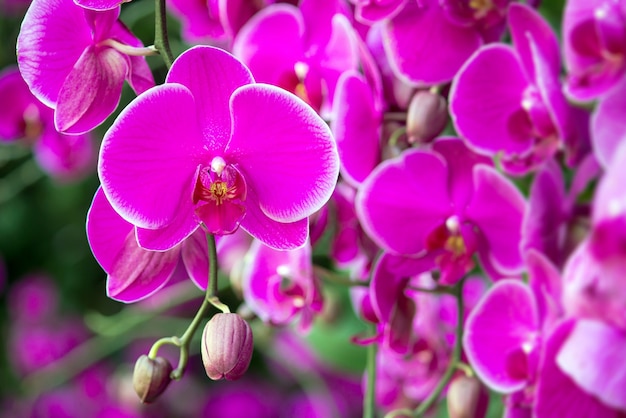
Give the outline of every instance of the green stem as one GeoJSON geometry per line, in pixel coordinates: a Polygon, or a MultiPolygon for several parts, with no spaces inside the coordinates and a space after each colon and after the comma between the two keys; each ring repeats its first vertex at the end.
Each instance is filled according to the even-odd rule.
{"type": "MultiPolygon", "coordinates": [[[[375,395],[376,379],[376,357],[377,345],[374,343],[370,343],[367,347],[366,367],[367,377],[367,384],[363,404],[363,418],[375,418],[376,408],[376,399],[375,395]]],[[[370,335],[375,332],[375,326],[370,324],[370,335]]]]}
{"type": "Polygon", "coordinates": [[[457,324],[455,338],[455,343],[449,365],[443,376],[435,389],[425,401],[420,404],[413,414],[414,417],[421,417],[438,399],[443,390],[453,376],[457,369],[457,365],[461,357],[464,315],[464,311],[462,289],[464,280],[460,280],[453,289],[457,302],[457,324]]]}
{"type": "Polygon", "coordinates": [[[155,0],[155,34],[154,47],[161,55],[167,68],[170,68],[174,60],[172,52],[169,43],[167,27],[167,21],[166,4],[165,0],[155,0]]]}
{"type": "MultiPolygon", "coordinates": [[[[199,326],[211,305],[216,307],[224,312],[229,312],[228,307],[222,304],[217,297],[218,281],[218,265],[215,238],[212,234],[207,233],[207,242],[209,261],[209,280],[206,291],[205,297],[201,306],[186,330],[180,338],[176,337],[163,338],[154,344],[174,344],[180,348],[180,353],[178,366],[171,374],[172,379],[178,380],[182,377],[188,361],[189,353],[189,346],[192,339],[199,326]]],[[[149,354],[156,354],[158,348],[153,346],[149,354]]]]}

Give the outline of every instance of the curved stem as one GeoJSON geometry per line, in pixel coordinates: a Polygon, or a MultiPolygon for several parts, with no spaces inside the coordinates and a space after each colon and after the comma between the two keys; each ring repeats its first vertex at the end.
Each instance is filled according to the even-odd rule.
{"type": "Polygon", "coordinates": [[[460,280],[453,289],[457,302],[457,324],[455,338],[455,343],[449,365],[434,391],[430,395],[424,402],[422,402],[414,412],[413,417],[421,417],[438,399],[441,393],[455,373],[461,357],[463,329],[464,311],[462,289],[464,280],[460,280]]]}
{"type": "MultiPolygon", "coordinates": [[[[376,410],[375,388],[376,384],[376,353],[377,345],[374,343],[370,343],[367,348],[366,368],[367,374],[367,384],[363,404],[363,418],[374,418],[376,410]]],[[[370,334],[375,333],[375,325],[370,325],[370,334]]]]}
{"type": "Polygon", "coordinates": [[[167,23],[166,4],[165,0],[155,0],[155,34],[154,47],[159,52],[163,59],[167,68],[170,68],[174,60],[172,52],[169,43],[167,27],[167,23]]]}
{"type": "Polygon", "coordinates": [[[131,56],[145,56],[154,55],[158,53],[157,49],[153,46],[141,47],[135,47],[128,45],[124,44],[113,39],[107,39],[99,44],[109,46],[122,53],[131,56]]]}

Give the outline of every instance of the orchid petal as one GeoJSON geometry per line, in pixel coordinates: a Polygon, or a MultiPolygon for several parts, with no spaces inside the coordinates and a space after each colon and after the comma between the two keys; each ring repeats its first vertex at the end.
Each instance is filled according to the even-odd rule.
{"type": "Polygon", "coordinates": [[[173,221],[178,211],[187,211],[186,205],[192,205],[191,194],[186,194],[193,183],[193,177],[204,153],[199,125],[196,113],[188,110],[196,108],[194,98],[189,90],[181,85],[170,83],[155,87],[138,97],[122,111],[103,139],[98,169],[103,188],[114,208],[128,221],[139,227],[155,229],[164,227],[173,221]]]}
{"type": "Polygon", "coordinates": [[[524,197],[514,185],[493,168],[485,165],[476,165],[474,169],[474,180],[475,190],[473,198],[466,210],[466,216],[478,227],[488,243],[490,260],[496,268],[506,273],[519,273],[523,267],[520,248],[522,221],[526,208],[526,203],[524,197]]]}
{"type": "Polygon", "coordinates": [[[124,81],[128,68],[127,58],[111,48],[106,48],[100,51],[95,48],[87,48],[65,80],[59,92],[58,101],[55,113],[55,126],[58,131],[75,134],[82,133],[89,131],[104,121],[115,109],[119,102],[124,81]]]}
{"type": "Polygon", "coordinates": [[[72,0],[34,0],[25,15],[17,42],[18,63],[23,77],[35,96],[49,107],[54,107],[57,102],[59,92],[67,76],[84,51],[92,42],[91,31],[85,20],[84,10],[74,4],[72,0]]]}
{"type": "Polygon", "coordinates": [[[407,151],[397,158],[382,162],[363,183],[357,194],[356,201],[356,210],[363,227],[370,237],[382,247],[391,252],[408,255],[416,254],[424,250],[428,234],[452,214],[452,207],[448,194],[447,182],[448,178],[447,165],[441,157],[433,153],[415,150],[407,151]]]}
{"type": "Polygon", "coordinates": [[[200,289],[205,290],[208,285],[209,271],[208,248],[206,234],[201,230],[197,230],[182,242],[181,254],[187,273],[191,279],[200,289]]]}
{"type": "Polygon", "coordinates": [[[480,36],[473,28],[457,26],[448,21],[442,8],[437,5],[429,5],[425,7],[420,7],[412,2],[407,2],[402,12],[386,23],[384,35],[384,44],[392,67],[397,76],[404,81],[428,85],[449,82],[463,64],[482,43],[480,36]]]}
{"type": "Polygon", "coordinates": [[[371,172],[380,161],[381,157],[380,141],[381,119],[380,112],[375,109],[375,99],[372,91],[364,77],[354,71],[346,71],[339,79],[333,103],[334,116],[331,122],[331,128],[335,136],[341,162],[342,175],[351,185],[358,186],[371,172]]]}
{"type": "MultiPolygon", "coordinates": [[[[572,321],[567,321],[558,326],[547,339],[545,343],[542,363],[540,367],[533,411],[536,418],[551,418],[556,417],[569,418],[590,417],[617,418],[622,415],[617,411],[612,409],[587,392],[563,372],[558,362],[564,347],[571,339],[571,333],[576,323],[572,321]]],[[[584,341],[590,341],[594,337],[585,334],[584,341]]],[[[603,359],[605,355],[604,349],[600,354],[603,359]]],[[[622,364],[621,359],[612,365],[622,364]]]]}
{"type": "Polygon", "coordinates": [[[258,199],[255,190],[249,188],[246,203],[246,214],[241,223],[241,228],[271,248],[279,250],[290,250],[302,247],[306,242],[309,234],[308,217],[292,223],[284,223],[278,222],[270,218],[260,209],[258,199]]]}
{"type": "Polygon", "coordinates": [[[234,57],[221,49],[207,46],[197,46],[186,51],[178,57],[172,66],[166,79],[166,83],[178,83],[186,86],[193,95],[204,141],[212,151],[219,152],[224,149],[231,133],[231,117],[228,106],[231,95],[237,88],[255,82],[247,68],[234,57]]]}
{"type": "Polygon", "coordinates": [[[581,319],[577,321],[567,339],[556,357],[556,361],[562,371],[576,382],[579,387],[586,392],[598,398],[607,405],[621,410],[626,411],[626,402],[624,395],[626,388],[626,367],[623,361],[626,355],[626,337],[621,330],[599,321],[581,319]]]}
{"type": "Polygon", "coordinates": [[[513,280],[503,280],[496,283],[472,311],[466,321],[463,346],[470,362],[479,377],[492,389],[504,393],[511,393],[521,389],[527,384],[532,371],[523,369],[529,366],[525,359],[536,346],[539,329],[539,319],[535,301],[530,289],[521,282],[513,280]]]}
{"type": "Polygon", "coordinates": [[[532,146],[532,137],[530,131],[530,122],[522,117],[521,121],[516,120],[522,113],[523,92],[530,86],[523,72],[518,58],[512,48],[501,44],[495,44],[482,48],[467,61],[455,77],[450,94],[450,111],[453,122],[460,135],[468,140],[470,146],[480,152],[492,155],[502,151],[507,155],[527,152],[532,146]]]}

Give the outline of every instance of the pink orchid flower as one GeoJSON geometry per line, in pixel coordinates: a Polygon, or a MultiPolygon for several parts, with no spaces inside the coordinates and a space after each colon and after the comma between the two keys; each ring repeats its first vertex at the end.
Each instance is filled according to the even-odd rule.
{"type": "Polygon", "coordinates": [[[143,44],[118,20],[120,7],[100,12],[84,9],[70,0],[34,0],[24,18],[17,42],[18,64],[23,77],[34,95],[47,106],[54,109],[54,123],[57,130],[64,133],[77,134],[89,131],[104,121],[116,108],[120,100],[123,84],[126,79],[137,94],[141,93],[154,85],[153,77],[144,57],[129,55],[138,53],[143,44]]]}
{"type": "Polygon", "coordinates": [[[184,52],[173,64],[165,83],[146,92],[133,101],[119,116],[103,139],[99,163],[99,173],[103,189],[113,207],[125,219],[137,227],[138,242],[143,248],[160,250],[172,248],[189,236],[202,224],[208,232],[218,235],[232,234],[240,226],[254,237],[276,249],[293,249],[304,245],[308,237],[308,217],[323,206],[330,197],[337,181],[339,164],[335,142],[327,125],[309,106],[295,96],[277,87],[255,83],[248,69],[230,54],[218,48],[199,46],[184,52]]]}

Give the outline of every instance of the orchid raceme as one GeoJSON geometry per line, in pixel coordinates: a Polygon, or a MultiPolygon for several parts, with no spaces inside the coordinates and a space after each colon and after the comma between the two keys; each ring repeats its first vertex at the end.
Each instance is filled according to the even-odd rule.
{"type": "Polygon", "coordinates": [[[137,240],[143,248],[158,250],[173,248],[201,225],[209,232],[217,235],[232,234],[239,226],[267,245],[279,249],[294,249],[305,244],[308,234],[307,217],[322,207],[331,196],[338,176],[338,159],[335,143],[326,124],[311,108],[295,96],[277,87],[255,83],[248,69],[231,55],[214,47],[195,47],[182,54],[172,66],[165,83],[148,91],[136,99],[122,112],[104,138],[100,154],[99,173],[103,189],[112,205],[124,219],[137,227],[137,240]]]}
{"type": "Polygon", "coordinates": [[[81,8],[71,0],[34,0],[25,16],[17,42],[18,62],[21,73],[33,94],[47,106],[55,109],[54,120],[56,129],[62,132],[76,134],[89,131],[104,121],[117,107],[125,79],[138,94],[154,85],[153,77],[144,57],[135,55],[147,54],[139,40],[118,20],[120,10],[119,6],[106,11],[95,11],[81,8]]]}

